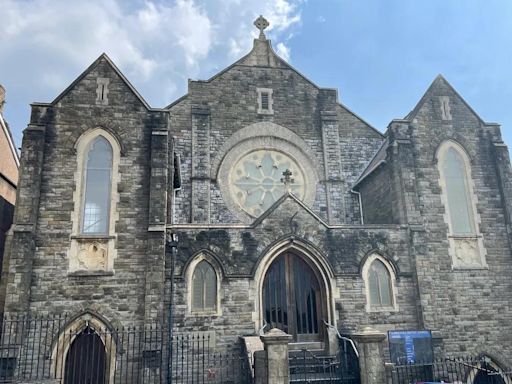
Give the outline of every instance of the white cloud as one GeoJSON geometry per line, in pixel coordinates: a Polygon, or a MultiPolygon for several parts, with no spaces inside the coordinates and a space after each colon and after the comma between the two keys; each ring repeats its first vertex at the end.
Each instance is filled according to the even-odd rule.
{"type": "Polygon", "coordinates": [[[105,51],[152,106],[158,107],[166,105],[186,92],[187,78],[207,78],[248,52],[258,32],[252,22],[261,13],[271,22],[266,34],[273,40],[279,54],[286,59],[290,58],[289,41],[293,35],[292,31],[300,25],[300,7],[303,0],[93,0],[87,2],[76,0],[0,0],[2,19],[0,26],[0,82],[6,86],[9,100],[20,100],[21,106],[9,105],[12,128],[20,130],[27,120],[26,107],[31,101],[50,101],[55,97],[94,60],[105,51]],[[11,108],[19,108],[20,122],[16,121],[17,112],[11,108]]]}
{"type": "Polygon", "coordinates": [[[285,60],[288,61],[290,60],[290,49],[283,43],[281,42],[277,44],[277,54],[285,60]]]}

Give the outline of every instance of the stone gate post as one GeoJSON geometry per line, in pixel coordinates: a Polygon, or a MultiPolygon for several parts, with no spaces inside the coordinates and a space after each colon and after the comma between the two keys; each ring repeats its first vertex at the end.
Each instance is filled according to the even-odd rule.
{"type": "Polygon", "coordinates": [[[383,342],[386,338],[386,334],[370,327],[365,327],[351,336],[356,342],[358,346],[361,384],[379,384],[386,383],[385,362],[383,351],[383,342]]]}
{"type": "Polygon", "coordinates": [[[293,337],[276,328],[272,328],[267,334],[260,336],[264,346],[264,351],[258,351],[255,355],[255,380],[256,384],[289,384],[289,365],[288,344],[293,337]]]}

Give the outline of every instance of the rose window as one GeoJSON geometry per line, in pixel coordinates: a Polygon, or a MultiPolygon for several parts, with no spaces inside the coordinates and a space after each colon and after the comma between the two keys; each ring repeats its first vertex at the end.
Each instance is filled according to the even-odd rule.
{"type": "Polygon", "coordinates": [[[287,170],[291,171],[291,181],[288,182],[290,192],[291,192],[300,199],[304,199],[305,186],[304,175],[302,170],[294,160],[281,152],[273,150],[258,150],[249,153],[239,159],[230,172],[230,178],[231,192],[234,199],[244,211],[255,217],[259,216],[269,208],[285,193],[285,186],[283,173],[287,170]]]}

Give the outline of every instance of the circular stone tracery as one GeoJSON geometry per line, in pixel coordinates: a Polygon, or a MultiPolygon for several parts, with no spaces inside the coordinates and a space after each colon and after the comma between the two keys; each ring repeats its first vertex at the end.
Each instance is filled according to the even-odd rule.
{"type": "Polygon", "coordinates": [[[283,181],[283,172],[288,169],[292,172],[292,180],[289,184],[290,191],[301,200],[305,197],[305,185],[304,174],[302,170],[295,161],[280,151],[266,150],[257,150],[249,153],[240,158],[230,171],[230,177],[231,193],[232,197],[244,211],[255,217],[259,216],[269,208],[285,193],[285,185],[283,181]]]}

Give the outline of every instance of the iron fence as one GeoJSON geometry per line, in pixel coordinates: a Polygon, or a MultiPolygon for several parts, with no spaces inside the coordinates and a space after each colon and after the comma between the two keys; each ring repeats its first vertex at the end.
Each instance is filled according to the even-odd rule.
{"type": "Polygon", "coordinates": [[[449,383],[490,384],[512,384],[512,372],[503,371],[488,358],[484,357],[457,357],[453,358],[440,358],[428,363],[415,362],[397,365],[391,365],[392,384],[429,383],[449,383]]]}
{"type": "Polygon", "coordinates": [[[346,338],[339,338],[339,348],[337,353],[331,356],[323,354],[323,351],[313,351],[305,349],[294,352],[290,352],[289,366],[290,372],[290,383],[344,384],[360,384],[359,368],[357,352],[353,344],[346,338]]]}
{"type": "Polygon", "coordinates": [[[252,374],[249,356],[241,350],[218,349],[209,333],[184,333],[169,335],[167,328],[159,325],[110,329],[103,327],[92,318],[83,318],[78,322],[65,316],[24,316],[3,317],[0,345],[0,383],[21,383],[44,382],[64,384],[143,384],[171,383],[176,384],[202,383],[223,384],[252,384],[252,374]]]}

